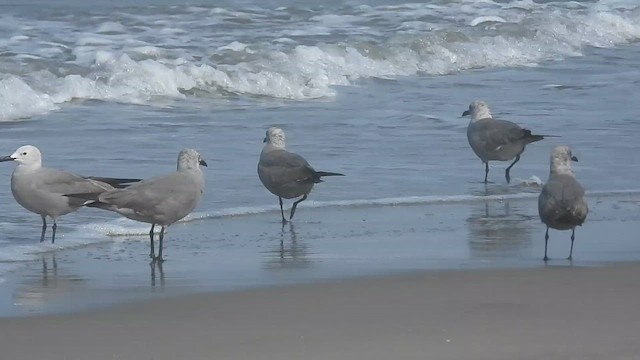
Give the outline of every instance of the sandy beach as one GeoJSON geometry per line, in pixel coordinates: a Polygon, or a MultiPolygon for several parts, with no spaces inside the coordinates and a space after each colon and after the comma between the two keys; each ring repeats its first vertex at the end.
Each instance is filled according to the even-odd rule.
{"type": "MultiPolygon", "coordinates": [[[[640,108],[629,101],[640,85],[640,2],[631,0],[521,1],[401,1],[277,0],[271,1],[81,0],[3,2],[0,29],[0,157],[6,160],[0,168],[0,360],[200,360],[409,360],[640,360],[639,286],[640,164],[632,155],[639,152],[640,108]],[[85,176],[147,179],[176,170],[176,155],[184,148],[196,149],[207,163],[203,199],[189,216],[166,230],[162,265],[149,260],[149,224],[128,220],[117,214],[91,207],[48,219],[47,241],[40,242],[43,224],[36,194],[58,175],[19,177],[21,164],[9,156],[27,143],[42,150],[42,166],[85,176]],[[264,187],[256,172],[266,130],[274,125],[285,131],[287,149],[304,157],[316,170],[346,174],[319,183],[297,209],[293,223],[282,224],[278,198],[264,187]],[[587,193],[590,214],[576,231],[572,262],[568,260],[571,232],[552,230],[545,264],[545,230],[538,213],[538,196],[550,173],[549,155],[556,145],[568,145],[579,161],[572,169],[587,193]],[[461,116],[475,99],[487,102],[495,119],[511,121],[546,139],[529,145],[517,162],[491,161],[489,176],[467,140],[468,118],[461,116]],[[29,189],[16,199],[16,187],[29,189]],[[510,183],[504,171],[512,163],[510,183]]],[[[285,212],[292,208],[293,199],[285,200],[285,212]]]]}
{"type": "Polygon", "coordinates": [[[117,307],[90,313],[5,319],[0,320],[0,344],[6,359],[131,359],[280,359],[478,359],[637,359],[640,354],[637,330],[640,326],[640,316],[636,310],[640,289],[636,274],[640,271],[640,263],[604,267],[588,268],[557,266],[534,269],[433,272],[418,274],[217,294],[186,296],[117,307]]]}

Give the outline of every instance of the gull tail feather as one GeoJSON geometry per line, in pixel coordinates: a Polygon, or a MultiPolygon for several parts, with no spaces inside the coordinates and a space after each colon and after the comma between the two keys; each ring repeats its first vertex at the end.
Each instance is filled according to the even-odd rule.
{"type": "Polygon", "coordinates": [[[538,135],[532,134],[530,130],[526,129],[524,129],[524,134],[522,137],[527,143],[531,143],[536,142],[542,140],[547,137],[558,137],[560,136],[550,135],[538,135]]]}
{"type": "Polygon", "coordinates": [[[106,204],[99,201],[98,199],[101,192],[93,192],[91,193],[84,193],[66,194],[62,196],[84,200],[83,206],[101,208],[105,206],[106,204]]]}
{"type": "Polygon", "coordinates": [[[329,176],[345,176],[345,175],[341,173],[331,172],[320,171],[316,171],[315,170],[313,179],[315,183],[319,183],[324,181],[320,178],[322,177],[329,176]]]}
{"type": "Polygon", "coordinates": [[[320,177],[329,176],[345,176],[345,175],[341,173],[329,172],[320,171],[316,171],[316,175],[320,177]]]}
{"type": "Polygon", "coordinates": [[[86,178],[93,180],[109,184],[110,185],[115,188],[125,188],[133,183],[141,181],[141,179],[120,178],[98,177],[92,176],[90,176],[86,178]]]}

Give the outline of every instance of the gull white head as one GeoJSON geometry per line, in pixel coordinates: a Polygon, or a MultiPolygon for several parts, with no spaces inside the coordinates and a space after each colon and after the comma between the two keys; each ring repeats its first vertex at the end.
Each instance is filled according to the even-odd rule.
{"type": "Polygon", "coordinates": [[[488,118],[492,118],[488,105],[484,102],[479,100],[475,100],[469,105],[469,109],[463,112],[462,116],[471,115],[471,123],[476,121],[488,118]]]}
{"type": "Polygon", "coordinates": [[[19,166],[24,166],[36,168],[40,168],[42,165],[42,158],[41,153],[37,147],[30,145],[25,145],[17,149],[13,154],[9,156],[5,156],[0,158],[0,162],[9,161],[14,161],[18,162],[19,166]]]}
{"type": "Polygon", "coordinates": [[[263,141],[274,147],[281,149],[285,149],[285,134],[283,130],[279,128],[275,127],[270,127],[266,132],[266,137],[263,141]]]}
{"type": "Polygon", "coordinates": [[[199,166],[207,166],[207,163],[203,160],[201,156],[196,150],[190,149],[184,149],[178,154],[177,167],[177,171],[200,169],[199,166]]]}
{"type": "Polygon", "coordinates": [[[553,174],[562,174],[569,175],[573,176],[573,172],[571,166],[571,161],[578,161],[577,157],[573,156],[571,150],[568,146],[560,145],[555,147],[552,151],[550,158],[550,172],[553,174]]]}

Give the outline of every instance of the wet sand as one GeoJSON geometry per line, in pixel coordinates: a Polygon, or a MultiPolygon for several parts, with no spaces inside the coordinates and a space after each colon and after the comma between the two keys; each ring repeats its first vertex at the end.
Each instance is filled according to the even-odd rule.
{"type": "MultiPolygon", "coordinates": [[[[282,227],[278,210],[253,215],[208,218],[172,226],[165,239],[166,262],[161,266],[151,266],[148,257],[149,246],[145,226],[140,236],[105,237],[105,242],[64,250],[42,253],[41,258],[7,275],[0,285],[0,317],[8,317],[91,311],[120,304],[153,300],[200,293],[224,292],[327,282],[356,278],[398,275],[426,271],[543,268],[544,228],[537,216],[535,193],[528,197],[507,200],[485,199],[456,203],[399,204],[380,206],[338,206],[314,208],[312,202],[299,209],[295,223],[282,227]]],[[[591,211],[587,223],[577,229],[573,263],[564,260],[569,250],[570,232],[551,231],[548,266],[594,267],[616,262],[639,261],[640,245],[635,234],[640,224],[640,194],[589,196],[591,211]]],[[[72,241],[67,234],[60,242],[72,241]]]]}
{"type": "Polygon", "coordinates": [[[429,272],[418,274],[233,292],[186,296],[152,301],[81,314],[27,317],[0,320],[2,358],[63,360],[142,359],[228,359],[261,360],[304,359],[308,360],[351,359],[375,360],[402,359],[478,360],[549,359],[637,359],[640,355],[640,344],[637,331],[640,327],[640,313],[636,311],[640,290],[637,275],[640,271],[640,263],[600,267],[550,266],[536,269],[429,272]]]}

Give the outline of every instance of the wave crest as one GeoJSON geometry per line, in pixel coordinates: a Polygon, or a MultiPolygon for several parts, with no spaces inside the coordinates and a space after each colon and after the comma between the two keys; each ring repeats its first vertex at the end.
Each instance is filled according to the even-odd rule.
{"type": "MultiPolygon", "coordinates": [[[[533,66],[541,62],[582,55],[585,47],[612,47],[640,40],[640,7],[618,1],[576,5],[557,3],[538,4],[531,1],[514,1],[504,4],[489,2],[465,2],[460,6],[447,5],[407,4],[389,7],[361,6],[347,9],[351,14],[330,14],[298,13],[296,9],[262,10],[242,16],[256,26],[272,26],[273,34],[266,34],[261,30],[243,30],[231,27],[232,35],[219,37],[223,40],[210,40],[202,34],[202,27],[210,28],[210,16],[221,17],[220,21],[230,21],[225,11],[195,11],[175,20],[176,31],[168,32],[152,27],[168,14],[133,17],[135,26],[127,18],[106,22],[89,32],[69,33],[72,42],[63,45],[51,38],[41,39],[37,50],[28,47],[29,42],[20,41],[22,34],[14,34],[6,45],[15,53],[6,69],[13,69],[0,80],[0,120],[9,120],[43,114],[57,109],[59,104],[76,99],[90,99],[140,104],[154,104],[157,97],[180,98],[187,96],[226,96],[234,94],[295,100],[330,98],[336,95],[335,86],[348,86],[363,78],[393,78],[404,76],[451,74],[470,69],[497,67],[533,66]],[[308,16],[298,22],[262,23],[271,16],[282,16],[286,10],[297,16],[308,16]],[[158,36],[159,42],[149,42],[145,36],[158,36]],[[34,71],[23,71],[33,66],[34,71]]],[[[53,23],[43,21],[41,38],[47,36],[44,32],[53,23]]],[[[20,19],[12,18],[18,28],[20,19]]]]}

